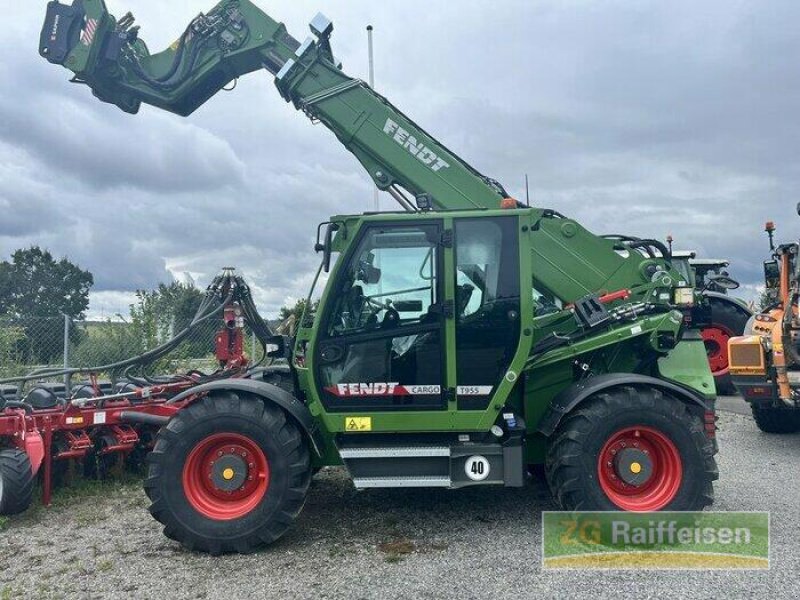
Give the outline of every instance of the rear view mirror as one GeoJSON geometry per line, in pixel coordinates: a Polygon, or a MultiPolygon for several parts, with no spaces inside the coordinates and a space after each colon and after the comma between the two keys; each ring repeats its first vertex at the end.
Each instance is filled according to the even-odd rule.
{"type": "Polygon", "coordinates": [[[339,227],[339,224],[328,222],[323,243],[319,242],[320,229],[325,223],[319,224],[317,231],[317,241],[315,245],[315,251],[324,253],[323,254],[322,268],[326,274],[330,271],[330,266],[332,250],[332,240],[334,232],[338,231],[339,227]]]}
{"type": "Polygon", "coordinates": [[[776,288],[779,286],[780,276],[780,271],[778,262],[773,260],[764,262],[765,285],[769,289],[776,288]]]}
{"type": "MultiPolygon", "coordinates": [[[[371,261],[360,261],[357,279],[362,282],[368,285],[374,285],[380,282],[382,272],[381,269],[374,267],[371,261]]],[[[371,254],[369,258],[372,258],[371,254]]]]}

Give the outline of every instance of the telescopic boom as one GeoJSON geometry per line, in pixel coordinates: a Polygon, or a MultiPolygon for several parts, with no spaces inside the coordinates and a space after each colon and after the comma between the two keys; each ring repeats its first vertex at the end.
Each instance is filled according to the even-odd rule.
{"type": "Polygon", "coordinates": [[[130,12],[118,20],[109,13],[103,0],[75,0],[71,6],[50,1],[40,43],[40,54],[52,63],[64,65],[76,74],[73,81],[87,84],[98,98],[135,114],[143,102],[186,117],[242,75],[264,69],[272,73],[281,96],[316,122],[324,124],[356,156],[380,189],[390,192],[407,210],[415,210],[414,199],[438,209],[498,208],[507,194],[499,183],[483,175],[445,147],[364,82],[346,75],[333,55],[330,40],[334,25],[320,13],[310,24],[313,36],[300,43],[281,25],[248,0],[224,0],[207,13],[198,15],[167,50],[151,55],[130,12]],[[398,187],[402,187],[411,197],[402,195],[398,187]]]}

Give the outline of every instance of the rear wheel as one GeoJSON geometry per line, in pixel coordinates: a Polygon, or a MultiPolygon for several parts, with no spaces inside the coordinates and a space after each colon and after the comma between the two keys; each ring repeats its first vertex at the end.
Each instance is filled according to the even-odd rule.
{"type": "Polygon", "coordinates": [[[225,552],[248,552],[278,539],[286,532],[303,507],[311,478],[310,455],[306,441],[296,425],[282,410],[252,395],[236,392],[214,393],[182,410],[160,431],[150,458],[145,490],[152,502],[150,512],[164,527],[165,535],[180,542],[187,548],[217,554],[225,552]]]}
{"type": "Polygon", "coordinates": [[[732,337],[743,335],[748,322],[749,316],[743,309],[738,308],[729,301],[710,296],[707,300],[710,304],[711,309],[710,316],[711,324],[701,330],[701,335],[704,341],[711,370],[714,376],[717,393],[721,395],[731,395],[736,394],[736,389],[732,382],[729,370],[728,340],[732,337]]]}
{"type": "Polygon", "coordinates": [[[752,404],[752,413],[755,421],[759,429],[765,433],[780,434],[795,433],[800,431],[800,409],[783,408],[775,407],[760,407],[752,404]]]}
{"type": "Polygon", "coordinates": [[[700,510],[714,501],[712,481],[719,477],[714,459],[714,443],[706,435],[702,416],[693,414],[685,404],[653,388],[623,386],[598,393],[565,417],[554,436],[548,450],[546,472],[549,485],[556,500],[566,510],[623,510],[627,511],[700,510]]]}
{"type": "Polygon", "coordinates": [[[12,515],[24,512],[31,505],[34,481],[31,464],[28,455],[23,451],[16,449],[8,449],[0,451],[0,515],[12,515]]]}

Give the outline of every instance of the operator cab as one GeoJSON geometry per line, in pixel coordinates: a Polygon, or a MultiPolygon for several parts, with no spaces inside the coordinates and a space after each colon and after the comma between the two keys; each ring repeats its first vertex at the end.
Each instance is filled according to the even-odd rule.
{"type": "Polygon", "coordinates": [[[322,315],[320,339],[316,349],[316,378],[323,403],[328,411],[377,411],[444,410],[452,400],[462,410],[484,410],[517,350],[520,333],[520,291],[518,215],[492,217],[449,217],[446,225],[442,218],[424,218],[364,221],[348,254],[342,257],[322,315]],[[455,346],[449,346],[445,341],[454,334],[455,346]]]}

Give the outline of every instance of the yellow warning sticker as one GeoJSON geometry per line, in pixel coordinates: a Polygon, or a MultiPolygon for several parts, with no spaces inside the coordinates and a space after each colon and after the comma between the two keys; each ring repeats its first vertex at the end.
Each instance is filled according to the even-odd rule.
{"type": "Polygon", "coordinates": [[[345,418],[345,430],[349,432],[363,432],[372,430],[372,421],[371,417],[359,417],[349,416],[345,418]]]}

